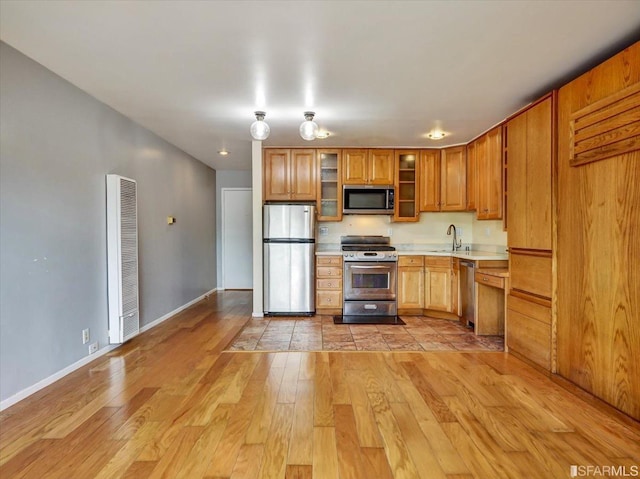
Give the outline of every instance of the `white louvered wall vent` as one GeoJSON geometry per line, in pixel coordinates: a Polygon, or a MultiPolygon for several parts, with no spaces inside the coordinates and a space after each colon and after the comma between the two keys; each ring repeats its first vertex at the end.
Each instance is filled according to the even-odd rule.
{"type": "Polygon", "coordinates": [[[111,344],[122,343],[139,334],[138,263],[137,199],[136,186],[136,181],[117,175],[110,174],[106,176],[107,192],[107,242],[108,284],[109,338],[111,344]]]}

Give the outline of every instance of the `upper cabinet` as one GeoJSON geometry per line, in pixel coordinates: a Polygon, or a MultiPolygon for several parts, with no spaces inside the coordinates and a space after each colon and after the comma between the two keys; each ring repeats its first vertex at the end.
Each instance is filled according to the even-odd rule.
{"type": "Polygon", "coordinates": [[[342,183],[341,179],[342,163],[342,152],[338,149],[332,149],[330,150],[317,150],[318,176],[318,196],[317,201],[318,221],[341,221],[342,217],[342,183]]]}
{"type": "Polygon", "coordinates": [[[421,212],[440,211],[440,167],[441,159],[440,150],[435,149],[431,150],[424,150],[420,151],[419,168],[420,173],[419,192],[419,208],[421,212]]]}
{"type": "Polygon", "coordinates": [[[285,201],[289,200],[302,201],[316,201],[316,149],[268,149],[264,151],[263,178],[264,201],[285,201]]]}
{"type": "Polygon", "coordinates": [[[551,204],[552,194],[552,132],[553,96],[548,96],[543,100],[509,120],[506,126],[506,153],[508,157],[508,223],[509,227],[508,242],[509,247],[543,250],[552,250],[552,208],[551,204]]]}
{"type": "Polygon", "coordinates": [[[394,183],[394,150],[362,149],[345,149],[343,152],[342,182],[346,185],[352,184],[357,185],[390,185],[394,183]]]}
{"type": "Polygon", "coordinates": [[[476,206],[477,216],[478,220],[495,220],[502,219],[503,186],[502,185],[503,166],[502,155],[503,150],[502,139],[502,126],[498,126],[491,130],[481,137],[475,142],[475,159],[477,186],[477,202],[476,206]]]}
{"type": "Polygon", "coordinates": [[[477,179],[476,156],[476,140],[467,145],[467,169],[466,173],[467,177],[467,211],[475,211],[477,202],[477,179]]]}
{"type": "Polygon", "coordinates": [[[436,150],[422,150],[419,164],[420,178],[420,211],[466,211],[466,151],[465,146],[436,150]]]}
{"type": "Polygon", "coordinates": [[[418,167],[420,152],[419,150],[395,150],[396,173],[395,178],[395,204],[394,221],[402,221],[409,222],[418,221],[419,216],[418,205],[417,185],[419,184],[418,177],[418,167]]]}
{"type": "Polygon", "coordinates": [[[447,148],[441,150],[441,211],[466,211],[466,147],[463,146],[447,148]]]}

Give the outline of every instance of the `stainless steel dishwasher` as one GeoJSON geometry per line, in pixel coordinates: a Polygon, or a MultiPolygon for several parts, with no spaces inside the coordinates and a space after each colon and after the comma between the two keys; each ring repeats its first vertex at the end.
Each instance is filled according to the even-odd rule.
{"type": "Polygon", "coordinates": [[[472,261],[460,260],[460,289],[461,299],[462,321],[465,326],[475,328],[475,263],[472,261]]]}

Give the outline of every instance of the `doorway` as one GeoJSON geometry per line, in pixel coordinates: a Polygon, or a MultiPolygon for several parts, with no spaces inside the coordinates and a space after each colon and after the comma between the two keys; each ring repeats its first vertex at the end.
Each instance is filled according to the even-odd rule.
{"type": "Polygon", "coordinates": [[[251,188],[221,188],[222,239],[222,289],[252,289],[252,192],[251,188]]]}

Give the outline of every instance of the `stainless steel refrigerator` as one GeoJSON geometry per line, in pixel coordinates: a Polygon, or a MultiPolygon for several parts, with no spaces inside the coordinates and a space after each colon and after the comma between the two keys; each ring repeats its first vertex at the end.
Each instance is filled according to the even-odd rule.
{"type": "Polygon", "coordinates": [[[315,296],[314,292],[315,274],[315,206],[296,204],[271,204],[263,206],[263,256],[264,312],[269,315],[306,315],[315,313],[315,296]]]}

